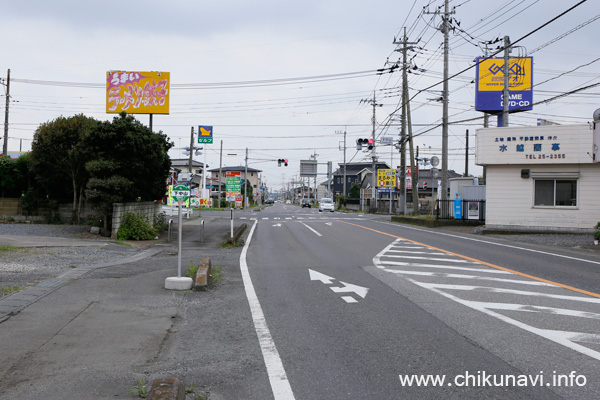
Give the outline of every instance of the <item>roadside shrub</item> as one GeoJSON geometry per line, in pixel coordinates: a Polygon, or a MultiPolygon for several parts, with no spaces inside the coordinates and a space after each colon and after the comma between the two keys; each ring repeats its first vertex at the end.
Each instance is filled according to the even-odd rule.
{"type": "Polygon", "coordinates": [[[162,212],[163,213],[154,214],[153,219],[153,225],[155,230],[159,232],[163,232],[168,230],[168,225],[166,213],[162,212]]]}
{"type": "Polygon", "coordinates": [[[153,239],[157,236],[157,232],[150,224],[145,217],[138,215],[134,213],[128,212],[124,216],[121,224],[117,232],[117,238],[121,240],[127,240],[131,239],[136,240],[149,240],[153,239]]]}

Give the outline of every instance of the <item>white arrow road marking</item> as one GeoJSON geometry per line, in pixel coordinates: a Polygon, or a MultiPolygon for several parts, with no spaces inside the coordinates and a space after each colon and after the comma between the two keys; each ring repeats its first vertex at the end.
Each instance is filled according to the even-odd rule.
{"type": "Polygon", "coordinates": [[[332,280],[336,279],[319,272],[309,269],[309,272],[310,280],[316,280],[320,281],[325,284],[332,284],[332,280]]]}
{"type": "Polygon", "coordinates": [[[367,295],[369,289],[361,286],[355,285],[340,281],[340,283],[345,286],[343,287],[330,287],[331,290],[337,293],[353,292],[363,298],[367,295]]]}
{"type": "Polygon", "coordinates": [[[355,303],[359,302],[357,300],[350,296],[342,296],[342,299],[348,303],[355,303]]]}
{"type": "Polygon", "coordinates": [[[272,226],[276,227],[280,227],[283,225],[281,223],[277,223],[272,226]]]}
{"type": "Polygon", "coordinates": [[[324,224],[331,226],[332,226],[332,222],[327,222],[324,224]]]}
{"type": "MultiPolygon", "coordinates": [[[[336,293],[354,293],[361,297],[361,298],[365,298],[369,290],[369,288],[359,286],[340,281],[343,287],[330,287],[331,290],[336,293]]],[[[309,269],[309,274],[311,282],[317,280],[329,286],[335,278],[313,270],[309,269]]],[[[357,303],[358,301],[354,298],[350,296],[342,296],[341,298],[348,303],[357,303]]]]}

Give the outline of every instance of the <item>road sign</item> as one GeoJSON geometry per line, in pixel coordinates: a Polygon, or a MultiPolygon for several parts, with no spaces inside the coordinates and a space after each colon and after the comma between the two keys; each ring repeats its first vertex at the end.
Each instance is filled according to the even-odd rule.
{"type": "Polygon", "coordinates": [[[198,133],[198,143],[205,143],[212,144],[213,142],[213,126],[199,126],[198,133]]]}
{"type": "Polygon", "coordinates": [[[172,193],[172,197],[173,197],[175,201],[179,201],[184,202],[188,200],[190,196],[190,190],[188,186],[182,185],[176,185],[173,189],[172,193]]]}
{"type": "Polygon", "coordinates": [[[241,193],[241,181],[239,176],[229,177],[230,176],[226,177],[226,192],[239,193],[241,193]]]}

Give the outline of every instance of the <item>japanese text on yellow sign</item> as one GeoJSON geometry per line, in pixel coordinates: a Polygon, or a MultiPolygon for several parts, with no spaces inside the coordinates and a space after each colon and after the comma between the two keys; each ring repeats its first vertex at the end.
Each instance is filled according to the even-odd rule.
{"type": "Polygon", "coordinates": [[[396,187],[396,171],[392,169],[377,169],[377,187],[396,187]]]}
{"type": "Polygon", "coordinates": [[[170,72],[140,72],[118,71],[107,71],[106,89],[107,98],[106,109],[106,113],[116,113],[125,112],[129,114],[169,114],[169,98],[170,72]]]}

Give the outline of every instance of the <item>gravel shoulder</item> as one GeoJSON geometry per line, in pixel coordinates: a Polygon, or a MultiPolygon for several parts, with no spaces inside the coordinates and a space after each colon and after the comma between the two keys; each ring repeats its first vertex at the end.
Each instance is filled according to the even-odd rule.
{"type": "Polygon", "coordinates": [[[64,245],[57,246],[55,242],[47,246],[28,247],[19,245],[3,246],[0,239],[0,298],[8,294],[15,289],[34,285],[45,279],[53,278],[70,269],[102,263],[116,261],[131,255],[137,249],[121,245],[113,244],[104,237],[90,234],[87,226],[22,224],[0,224],[0,236],[11,237],[13,242],[19,243],[18,237],[22,237],[25,242],[28,238],[40,240],[44,238],[63,239],[64,245]],[[84,239],[90,244],[83,246],[69,245],[69,239],[74,240],[84,239]]]}

